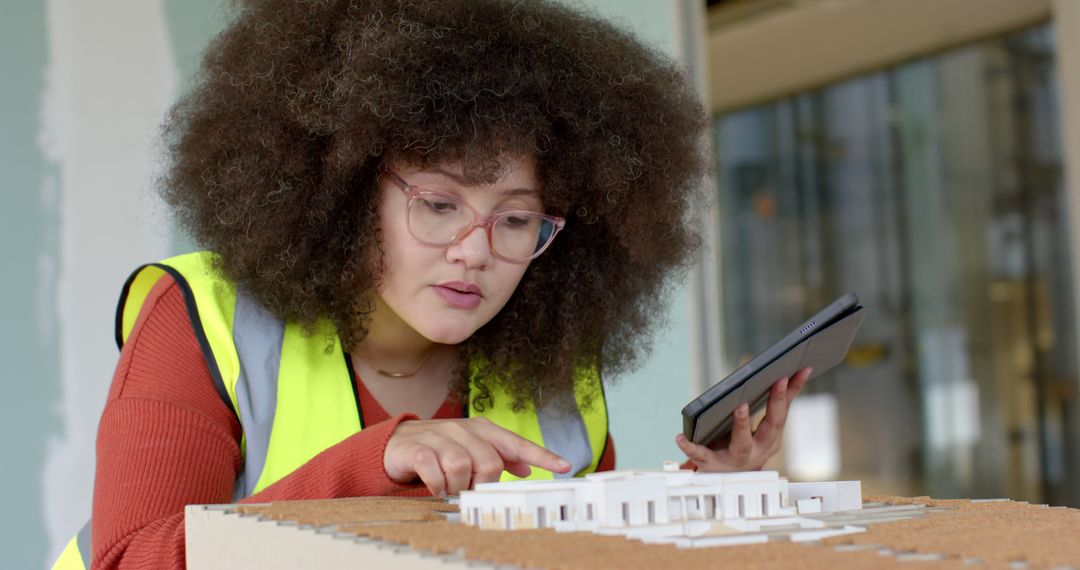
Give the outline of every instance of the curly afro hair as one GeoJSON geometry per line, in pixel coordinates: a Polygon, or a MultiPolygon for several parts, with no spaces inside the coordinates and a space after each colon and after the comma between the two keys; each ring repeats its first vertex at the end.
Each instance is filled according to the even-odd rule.
{"type": "MultiPolygon", "coordinates": [[[[208,48],[195,88],[174,107],[166,126],[172,162],[163,182],[163,195],[197,243],[220,255],[219,269],[282,319],[308,324],[324,318],[332,319],[346,349],[363,338],[381,268],[375,182],[381,165],[398,160],[425,166],[444,160],[459,161],[473,180],[490,181],[499,174],[501,156],[534,156],[547,210],[567,218],[566,229],[530,267],[504,309],[459,347],[462,361],[479,367],[482,395],[495,381],[512,395],[516,407],[572,392],[574,370],[592,366],[608,378],[635,367],[648,351],[653,328],[660,322],[668,286],[687,269],[701,239],[691,210],[700,203],[706,161],[702,141],[708,118],[687,77],[671,60],[598,17],[552,2],[531,0],[239,0],[234,21],[208,48]]],[[[467,366],[460,364],[451,383],[459,396],[468,392],[467,366]]]]}

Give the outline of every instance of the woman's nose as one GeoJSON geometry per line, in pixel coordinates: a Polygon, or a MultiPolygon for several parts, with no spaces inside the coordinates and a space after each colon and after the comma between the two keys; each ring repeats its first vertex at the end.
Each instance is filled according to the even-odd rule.
{"type": "Polygon", "coordinates": [[[468,268],[479,268],[486,267],[490,262],[492,258],[487,228],[480,226],[474,226],[469,231],[460,241],[447,249],[447,260],[453,263],[461,260],[468,268]]]}

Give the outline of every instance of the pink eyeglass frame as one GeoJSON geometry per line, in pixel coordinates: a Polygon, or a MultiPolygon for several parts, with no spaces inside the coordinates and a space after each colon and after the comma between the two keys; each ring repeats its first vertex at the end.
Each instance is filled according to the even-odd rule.
{"type": "Polygon", "coordinates": [[[408,199],[406,220],[409,233],[414,239],[426,245],[436,247],[447,247],[458,244],[476,228],[483,228],[487,234],[489,250],[494,257],[506,262],[519,264],[528,262],[542,254],[551,244],[556,236],[565,226],[565,218],[525,210],[512,210],[502,211],[490,216],[484,216],[477,210],[460,197],[446,193],[414,186],[410,184],[394,172],[384,168],[379,174],[379,178],[385,177],[402,191],[408,199]],[[425,195],[439,197],[463,204],[473,215],[473,222],[456,234],[449,243],[432,243],[419,238],[412,230],[408,214],[416,200],[425,195]],[[498,253],[494,247],[492,231],[494,225],[499,219],[517,214],[537,217],[553,223],[553,229],[546,243],[529,257],[521,259],[508,258],[498,253]]]}

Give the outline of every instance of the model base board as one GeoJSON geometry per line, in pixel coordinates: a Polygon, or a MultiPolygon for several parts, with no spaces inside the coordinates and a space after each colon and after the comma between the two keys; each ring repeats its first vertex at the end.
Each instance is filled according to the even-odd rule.
{"type": "Polygon", "coordinates": [[[580,569],[597,568],[733,567],[864,568],[928,568],[927,561],[935,568],[1080,568],[1080,542],[1066,538],[1080,536],[1080,510],[1006,501],[935,500],[928,498],[866,497],[861,509],[829,513],[800,512],[799,517],[820,522],[820,529],[858,527],[863,531],[843,535],[796,538],[797,533],[810,531],[798,525],[746,527],[747,533],[708,533],[692,536],[699,523],[682,524],[684,538],[701,544],[651,541],[647,525],[597,533],[549,528],[518,530],[485,530],[463,523],[456,505],[433,499],[383,497],[273,503],[265,505],[194,505],[187,508],[186,532],[188,569],[198,570],[222,568],[271,570],[300,567],[313,569],[389,567],[406,569],[499,567],[580,569]],[[728,539],[735,536],[756,537],[751,540],[728,539]]]}

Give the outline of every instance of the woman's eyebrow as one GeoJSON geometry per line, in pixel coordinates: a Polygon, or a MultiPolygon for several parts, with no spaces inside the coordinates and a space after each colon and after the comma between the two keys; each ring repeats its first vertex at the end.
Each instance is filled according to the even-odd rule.
{"type": "MultiPolygon", "coordinates": [[[[471,186],[472,184],[461,175],[451,171],[446,170],[440,167],[430,167],[420,171],[444,176],[450,179],[457,184],[463,186],[471,186]]],[[[522,188],[516,188],[497,191],[501,194],[508,195],[539,195],[538,190],[530,188],[520,187],[522,188]]]]}
{"type": "Polygon", "coordinates": [[[539,192],[537,190],[528,188],[514,188],[516,189],[501,190],[500,193],[506,195],[539,195],[539,192]]]}
{"type": "Polygon", "coordinates": [[[438,167],[430,167],[421,170],[418,172],[427,173],[438,174],[450,179],[456,183],[463,186],[469,185],[463,176],[454,172],[438,167]]]}

